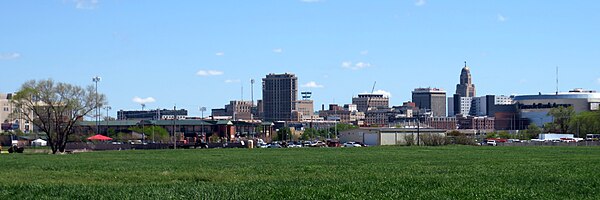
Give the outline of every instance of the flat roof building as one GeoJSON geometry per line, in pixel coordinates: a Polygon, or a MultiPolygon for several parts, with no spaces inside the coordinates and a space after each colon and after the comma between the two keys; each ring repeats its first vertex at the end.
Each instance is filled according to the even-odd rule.
{"type": "Polygon", "coordinates": [[[548,94],[528,95],[521,95],[515,96],[514,101],[515,102],[519,113],[521,117],[529,119],[533,123],[541,127],[546,123],[552,122],[553,118],[547,115],[550,109],[561,106],[572,106],[576,112],[590,111],[595,110],[600,110],[600,93],[593,91],[579,89],[575,89],[565,93],[548,94]]]}
{"type": "Polygon", "coordinates": [[[412,93],[412,102],[414,102],[418,108],[422,109],[426,109],[431,111],[434,117],[441,117],[446,116],[446,91],[436,88],[416,88],[412,93]]]}
{"type": "Polygon", "coordinates": [[[382,94],[360,94],[356,97],[352,97],[352,104],[356,105],[358,111],[362,112],[366,112],[367,111],[371,108],[388,108],[389,106],[389,97],[387,97],[382,94]]]}
{"type": "Polygon", "coordinates": [[[188,116],[188,111],[184,109],[176,110],[171,110],[163,109],[161,110],[157,109],[155,110],[135,110],[131,111],[121,110],[117,111],[117,120],[152,120],[171,119],[175,118],[176,115],[178,119],[183,119],[188,116]]]}
{"type": "Polygon", "coordinates": [[[293,74],[286,73],[282,74],[269,74],[263,79],[262,96],[263,94],[262,105],[264,121],[292,121],[293,117],[292,113],[296,108],[296,103],[298,99],[298,82],[297,77],[293,74]]]}

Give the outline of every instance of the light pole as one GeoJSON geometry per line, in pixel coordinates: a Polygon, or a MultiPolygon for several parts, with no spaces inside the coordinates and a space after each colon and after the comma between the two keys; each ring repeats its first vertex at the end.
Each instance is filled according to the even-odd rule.
{"type": "Polygon", "coordinates": [[[105,106],[104,108],[106,111],[106,119],[105,117],[106,124],[107,136],[108,134],[108,126],[109,110],[113,109],[110,107],[112,106],[105,106]]]}
{"type": "Polygon", "coordinates": [[[205,107],[200,107],[199,109],[201,112],[201,116],[202,120],[201,125],[201,130],[202,138],[204,139],[206,135],[205,136],[204,125],[204,116],[203,114],[205,110],[206,112],[207,108],[205,107]]]}
{"type": "Polygon", "coordinates": [[[101,79],[101,77],[97,76],[95,77],[93,77],[92,80],[95,84],[95,106],[96,128],[96,134],[99,134],[99,108],[100,110],[98,103],[98,83],[101,79]]]}

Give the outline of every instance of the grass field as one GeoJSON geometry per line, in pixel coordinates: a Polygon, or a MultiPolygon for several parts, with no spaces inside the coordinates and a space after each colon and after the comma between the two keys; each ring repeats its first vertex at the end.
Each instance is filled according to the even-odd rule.
{"type": "Polygon", "coordinates": [[[327,199],[397,199],[401,198],[410,199],[600,199],[600,147],[488,147],[448,146],[444,147],[380,147],[358,148],[259,149],[159,150],[96,152],[67,155],[26,154],[0,155],[0,199],[133,199],[327,199]]]}

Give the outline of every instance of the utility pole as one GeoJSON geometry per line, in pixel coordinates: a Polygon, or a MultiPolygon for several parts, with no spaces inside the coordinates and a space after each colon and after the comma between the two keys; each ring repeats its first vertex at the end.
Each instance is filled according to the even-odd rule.
{"type": "Polygon", "coordinates": [[[559,69],[557,65],[556,67],[556,95],[558,95],[559,91],[559,69]]]}
{"type": "Polygon", "coordinates": [[[255,82],[255,80],[253,79],[250,80],[251,84],[251,106],[250,110],[251,122],[253,125],[252,132],[251,134],[255,137],[256,126],[255,128],[254,124],[253,116],[254,114],[254,103],[253,90],[253,86],[255,82]]]}
{"type": "Polygon", "coordinates": [[[95,108],[96,126],[96,134],[99,134],[99,110],[98,93],[98,83],[101,79],[101,77],[97,76],[95,77],[93,77],[92,80],[95,84],[95,108]]]}
{"type": "Polygon", "coordinates": [[[420,146],[420,111],[421,101],[419,101],[419,106],[416,108],[418,109],[417,112],[417,119],[416,117],[417,121],[417,146],[420,146]]]}
{"type": "Polygon", "coordinates": [[[174,149],[176,149],[176,145],[177,139],[176,132],[175,127],[176,129],[175,123],[176,123],[175,121],[177,117],[176,110],[176,104],[173,108],[173,122],[172,126],[173,124],[172,130],[173,128],[173,139],[174,149]]]}
{"type": "Polygon", "coordinates": [[[110,107],[112,106],[107,106],[105,107],[106,113],[106,117],[105,121],[106,121],[107,134],[108,136],[108,126],[109,110],[113,109],[110,107]]]}
{"type": "Polygon", "coordinates": [[[203,113],[204,113],[205,110],[206,112],[206,107],[200,107],[201,115],[202,121],[201,128],[202,132],[201,135],[202,133],[202,138],[205,138],[206,134],[205,136],[204,126],[204,122],[205,122],[203,113]]]}

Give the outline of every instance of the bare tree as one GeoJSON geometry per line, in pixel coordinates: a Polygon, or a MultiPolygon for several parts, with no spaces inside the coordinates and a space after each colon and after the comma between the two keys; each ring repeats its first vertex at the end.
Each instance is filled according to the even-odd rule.
{"type": "Polygon", "coordinates": [[[91,85],[86,88],[65,83],[56,82],[50,79],[46,80],[32,80],[23,84],[12,100],[16,108],[19,108],[14,112],[19,112],[37,127],[48,135],[48,143],[52,150],[53,154],[59,153],[64,153],[68,137],[73,133],[77,121],[82,119],[95,109],[105,105],[105,96],[102,94],[97,94],[91,85]]]}

